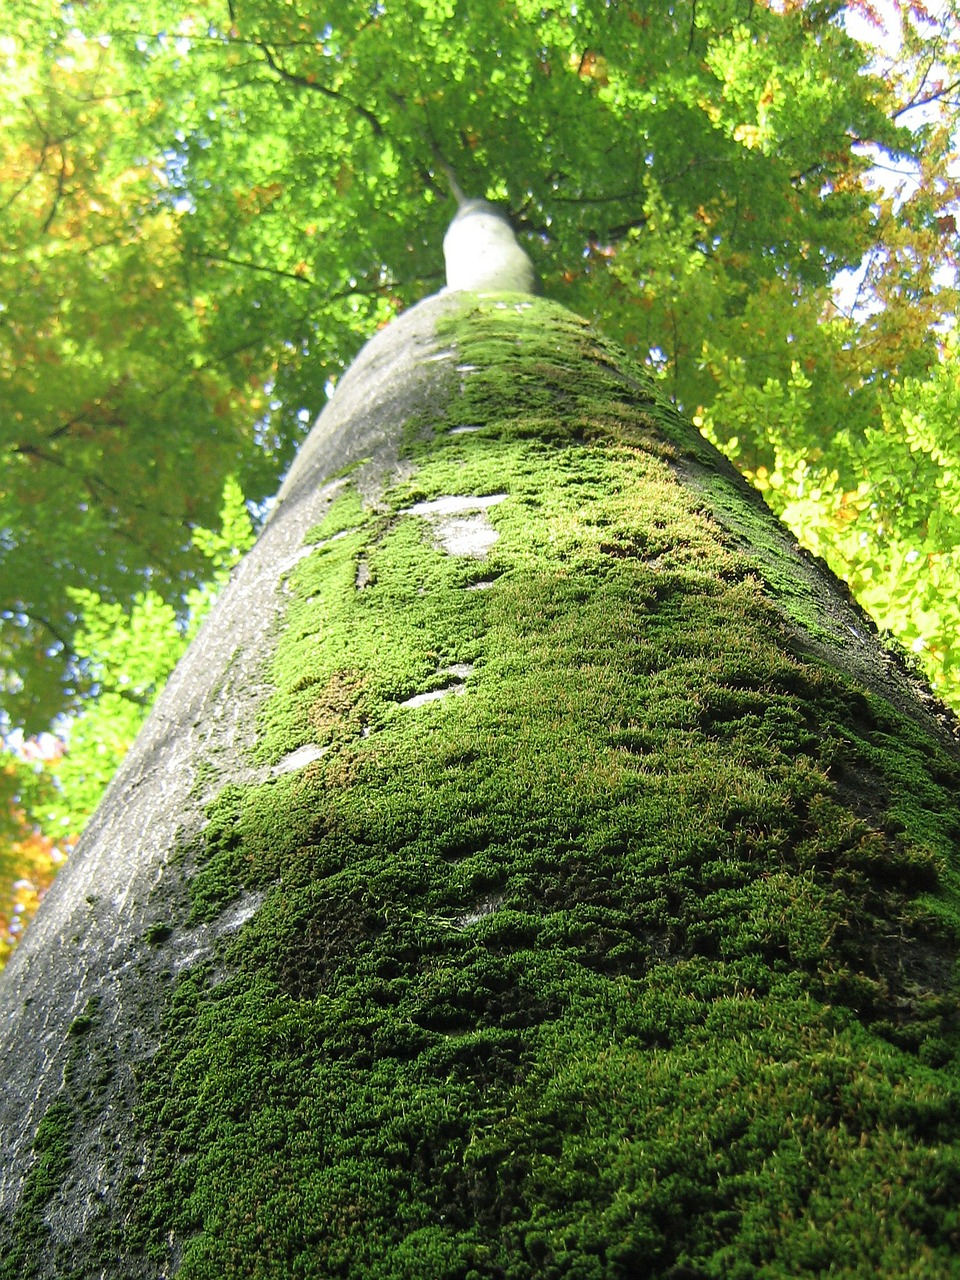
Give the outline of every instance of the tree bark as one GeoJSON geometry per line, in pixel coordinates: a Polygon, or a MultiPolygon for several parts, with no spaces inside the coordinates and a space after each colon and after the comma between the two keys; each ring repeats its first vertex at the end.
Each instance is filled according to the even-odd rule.
{"type": "Polygon", "coordinates": [[[569,312],[541,300],[443,293],[415,308],[369,342],[311,433],[264,529],[180,666],[0,984],[4,1092],[0,1104],[0,1274],[4,1277],[560,1277],[955,1274],[959,1182],[956,987],[960,759],[952,725],[822,564],[804,553],[730,467],[624,358],[569,312]]]}

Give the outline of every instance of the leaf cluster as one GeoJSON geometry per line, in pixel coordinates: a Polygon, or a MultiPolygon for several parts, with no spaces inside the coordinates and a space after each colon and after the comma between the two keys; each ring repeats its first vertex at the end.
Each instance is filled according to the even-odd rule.
{"type": "Polygon", "coordinates": [[[347,3],[119,4],[91,0],[78,7],[17,3],[4,55],[11,86],[0,158],[0,197],[12,230],[0,260],[0,380],[8,409],[0,437],[5,477],[0,498],[0,601],[5,707],[17,720],[38,728],[85,692],[74,682],[72,636],[80,618],[66,588],[94,591],[122,605],[148,586],[176,609],[202,567],[190,530],[213,519],[225,476],[234,473],[253,503],[266,498],[328,388],[374,326],[441,283],[440,240],[452,208],[444,167],[470,192],[504,200],[554,296],[591,315],[642,353],[661,353],[679,399],[692,407],[709,397],[711,374],[699,362],[703,338],[735,343],[758,294],[777,293],[781,309],[857,261],[876,239],[877,217],[864,184],[864,143],[915,156],[921,140],[895,119],[889,91],[829,5],[772,6],[736,0],[608,5],[595,0],[562,11],[519,0],[505,6],[480,0],[358,7],[347,3]]]}

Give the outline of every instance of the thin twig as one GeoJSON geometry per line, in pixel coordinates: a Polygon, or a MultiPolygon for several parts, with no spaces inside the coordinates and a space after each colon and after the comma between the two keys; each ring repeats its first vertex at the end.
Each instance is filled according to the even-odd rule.
{"type": "Polygon", "coordinates": [[[377,117],[367,108],[347,98],[338,91],[306,77],[289,71],[276,61],[267,45],[259,46],[272,70],[283,79],[302,87],[318,92],[329,98],[342,103],[366,119],[376,136],[380,137],[384,136],[385,130],[377,117]]]}

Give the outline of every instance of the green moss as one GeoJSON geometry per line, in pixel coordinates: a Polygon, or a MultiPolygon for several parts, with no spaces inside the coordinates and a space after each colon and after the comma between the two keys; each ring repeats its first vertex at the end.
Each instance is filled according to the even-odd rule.
{"type": "Polygon", "coordinates": [[[48,1107],[37,1128],[33,1146],[33,1159],[25,1180],[21,1199],[12,1222],[9,1237],[13,1244],[0,1260],[0,1276],[5,1280],[29,1280],[41,1274],[39,1265],[50,1231],[44,1214],[51,1199],[58,1193],[70,1171],[75,1112],[67,1100],[58,1100],[48,1107]]]}
{"type": "Polygon", "coordinates": [[[332,503],[324,519],[308,536],[308,541],[319,542],[336,536],[354,528],[364,522],[368,515],[359,496],[351,486],[336,497],[332,503]]]}
{"type": "Polygon", "coordinates": [[[159,946],[169,939],[173,931],[173,927],[169,924],[162,922],[155,922],[149,926],[145,932],[144,936],[148,944],[152,946],[159,946]]]}
{"type": "Polygon", "coordinates": [[[213,806],[193,890],[195,919],[212,919],[242,892],[261,890],[265,903],[207,967],[186,971],[176,988],[159,1053],[140,1070],[141,1127],[153,1140],[143,1178],[130,1192],[131,1230],[161,1267],[170,1231],[184,1244],[180,1280],[234,1276],[491,1278],[664,1276],[682,1262],[717,1277],[949,1275],[960,1232],[960,1095],[956,1073],[958,763],[884,701],[812,656],[798,638],[789,593],[767,583],[767,553],[734,544],[684,470],[708,456],[700,439],[651,393],[616,376],[611,357],[575,319],[547,304],[481,304],[461,316],[453,334],[462,364],[476,367],[445,419],[411,429],[405,450],[416,470],[366,514],[348,491],[319,548],[298,564],[256,753],[269,766],[309,742],[324,750],[312,763],[258,786],[226,788],[213,806]],[[438,525],[408,508],[450,495],[504,498],[484,510],[498,537],[486,559],[447,555],[438,525]],[[446,697],[405,707],[416,694],[446,691],[446,697]]]}

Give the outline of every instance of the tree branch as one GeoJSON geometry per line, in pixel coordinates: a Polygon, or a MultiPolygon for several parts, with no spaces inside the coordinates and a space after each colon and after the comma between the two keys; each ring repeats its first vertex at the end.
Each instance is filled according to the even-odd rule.
{"type": "MultiPolygon", "coordinates": [[[[960,87],[960,80],[956,80],[921,98],[915,96],[894,113],[890,119],[895,120],[904,113],[944,99],[944,96],[960,87]]],[[[925,74],[923,82],[927,80],[925,74]]],[[[947,105],[953,105],[948,101],[947,105]]]]}
{"type": "Polygon", "coordinates": [[[162,509],[128,498],[121,491],[102,479],[87,472],[79,472],[64,459],[45,451],[38,446],[29,444],[15,444],[10,447],[11,452],[36,459],[76,475],[88,498],[106,515],[114,518],[110,528],[113,533],[151,556],[154,563],[159,564],[168,574],[173,572],[171,564],[153,546],[140,540],[117,523],[116,517],[127,507],[153,515],[180,527],[186,523],[183,518],[162,509]],[[104,498],[104,494],[110,495],[110,500],[104,498]]]}
{"type": "Polygon", "coordinates": [[[258,45],[268,64],[275,74],[289,82],[314,91],[345,105],[365,119],[370,125],[375,135],[381,138],[385,133],[384,127],[374,113],[367,108],[347,98],[338,91],[306,77],[289,71],[276,60],[266,44],[258,45]]]}
{"type": "MultiPolygon", "coordinates": [[[[92,694],[95,698],[105,695],[112,695],[132,703],[142,709],[147,710],[152,704],[153,698],[145,694],[138,694],[132,690],[112,685],[105,684],[102,680],[95,680],[92,685],[99,688],[99,693],[92,694]]],[[[150,689],[155,689],[155,685],[151,685],[150,689]]]]}
{"type": "Polygon", "coordinates": [[[303,274],[265,265],[247,260],[236,259],[228,255],[221,255],[207,251],[191,252],[192,257],[205,261],[226,264],[297,281],[304,284],[313,285],[317,283],[312,277],[303,274]]]}
{"type": "Polygon", "coordinates": [[[42,225],[41,234],[46,235],[49,231],[56,215],[65,190],[66,166],[66,157],[61,144],[60,148],[60,166],[58,170],[56,181],[56,190],[53,195],[49,211],[42,225]]]}
{"type": "Polygon", "coordinates": [[[0,207],[0,213],[6,213],[12,206],[29,188],[33,183],[44,171],[44,163],[46,156],[46,152],[42,151],[33,171],[26,179],[0,207]]]}
{"type": "Polygon", "coordinates": [[[72,656],[75,652],[70,642],[46,616],[18,606],[11,609],[34,622],[42,625],[63,648],[66,653],[72,656]]]}

